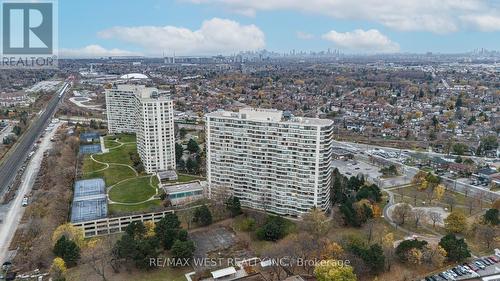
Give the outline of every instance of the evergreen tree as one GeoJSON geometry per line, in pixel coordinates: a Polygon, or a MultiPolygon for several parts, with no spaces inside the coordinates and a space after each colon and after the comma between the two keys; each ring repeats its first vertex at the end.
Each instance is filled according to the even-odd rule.
{"type": "Polygon", "coordinates": [[[190,139],[187,145],[187,150],[191,153],[198,153],[200,150],[200,148],[198,144],[194,139],[190,139]]]}
{"type": "Polygon", "coordinates": [[[170,250],[178,236],[180,228],[180,222],[176,214],[170,213],[164,216],[155,226],[155,234],[158,239],[165,249],[170,250]]]}
{"type": "Polygon", "coordinates": [[[459,262],[471,256],[467,245],[463,238],[458,240],[454,234],[449,234],[441,238],[439,245],[447,252],[447,256],[450,261],[455,261],[459,262]]]}
{"type": "Polygon", "coordinates": [[[57,241],[54,247],[53,251],[55,255],[62,258],[68,267],[71,267],[76,265],[78,260],[80,259],[80,249],[75,242],[68,239],[63,235],[57,241]]]}
{"type": "Polygon", "coordinates": [[[193,241],[189,240],[186,241],[176,240],[171,250],[172,256],[176,259],[191,259],[193,256],[195,249],[195,247],[193,241]]]}
{"type": "Polygon", "coordinates": [[[231,196],[226,202],[226,206],[229,211],[231,212],[231,216],[234,217],[240,214],[241,214],[241,204],[239,198],[235,196],[231,196]]]}
{"type": "Polygon", "coordinates": [[[184,150],[182,145],[178,143],[175,143],[175,152],[176,162],[179,162],[182,157],[184,150]]]}
{"type": "Polygon", "coordinates": [[[210,211],[206,205],[202,205],[202,206],[196,208],[194,212],[194,218],[193,220],[199,224],[199,225],[204,226],[210,225],[212,222],[212,215],[210,211]]]}

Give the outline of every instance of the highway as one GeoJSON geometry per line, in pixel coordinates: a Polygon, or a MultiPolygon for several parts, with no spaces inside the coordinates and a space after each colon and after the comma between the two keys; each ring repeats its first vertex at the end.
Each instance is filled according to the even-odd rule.
{"type": "Polygon", "coordinates": [[[61,100],[69,86],[69,82],[65,82],[60,89],[49,102],[45,111],[31,124],[18,141],[16,146],[12,147],[13,151],[9,151],[9,154],[0,165],[0,197],[4,195],[8,188],[12,183],[16,175],[20,170],[32,147],[52,117],[56,110],[60,100],[61,100]]]}
{"type": "Polygon", "coordinates": [[[9,247],[16,231],[20,223],[25,211],[25,207],[21,207],[24,196],[30,194],[31,190],[38,175],[38,173],[42,163],[44,153],[51,148],[53,144],[49,139],[53,138],[61,123],[57,123],[51,131],[46,133],[38,148],[28,162],[25,172],[23,173],[22,180],[15,197],[8,205],[4,206],[5,210],[0,211],[0,217],[2,217],[3,221],[0,225],[0,263],[10,260],[10,256],[9,247]]]}

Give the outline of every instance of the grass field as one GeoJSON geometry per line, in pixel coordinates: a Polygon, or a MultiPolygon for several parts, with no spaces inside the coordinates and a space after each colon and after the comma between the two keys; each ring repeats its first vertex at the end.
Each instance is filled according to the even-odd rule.
{"type": "Polygon", "coordinates": [[[90,155],[85,155],[83,161],[83,172],[84,174],[91,173],[91,172],[105,168],[106,166],[105,164],[101,164],[96,162],[91,159],[90,155]]]}
{"type": "Polygon", "coordinates": [[[117,202],[124,203],[136,203],[144,201],[148,199],[156,193],[156,187],[150,186],[150,176],[145,177],[135,178],[123,182],[116,185],[112,187],[108,194],[109,194],[110,200],[117,202]]]}
{"type": "MultiPolygon", "coordinates": [[[[118,165],[111,165],[106,169],[101,171],[95,172],[90,172],[83,175],[83,177],[87,179],[90,178],[94,178],[98,177],[100,178],[104,178],[107,187],[111,186],[121,181],[126,179],[133,178],[136,176],[133,170],[127,167],[118,165]]],[[[84,170],[89,169],[84,166],[84,170]]]]}
{"type": "Polygon", "coordinates": [[[113,148],[119,146],[120,144],[120,143],[113,141],[115,140],[105,139],[104,142],[105,147],[109,149],[109,148],[113,148]]]}
{"type": "MultiPolygon", "coordinates": [[[[396,189],[392,190],[395,195],[395,202],[404,202],[409,204],[414,205],[415,201],[415,195],[416,193],[416,202],[418,207],[422,206],[435,206],[446,208],[450,208],[446,198],[449,197],[454,197],[454,209],[461,209],[467,216],[469,213],[469,208],[467,207],[470,201],[470,200],[476,200],[474,199],[448,189],[441,200],[433,199],[430,205],[429,205],[428,200],[428,193],[425,191],[421,191],[415,192],[416,188],[413,186],[409,186],[396,189]],[[423,204],[424,201],[427,204],[423,204]]],[[[487,208],[492,205],[488,202],[483,201],[482,208],[487,208]]],[[[477,206],[475,206],[473,213],[478,211],[477,206]]]]}
{"type": "Polygon", "coordinates": [[[132,162],[130,158],[129,152],[133,152],[137,151],[136,144],[127,144],[122,146],[111,150],[107,153],[94,155],[94,159],[95,159],[102,162],[111,163],[116,163],[128,165],[132,165],[132,162]]]}
{"type": "Polygon", "coordinates": [[[135,134],[128,134],[122,133],[124,134],[112,135],[104,137],[104,140],[113,142],[115,140],[122,143],[129,143],[133,142],[134,143],[136,142],[136,138],[135,134]]]}
{"type": "MultiPolygon", "coordinates": [[[[133,168],[124,165],[132,166],[129,152],[136,152],[135,135],[124,134],[116,136],[109,136],[105,137],[105,145],[107,149],[112,148],[109,152],[102,154],[93,154],[95,160],[109,164],[108,168],[103,164],[93,161],[89,156],[85,156],[83,160],[83,178],[104,178],[107,188],[112,187],[108,192],[110,200],[122,203],[138,203],[147,200],[156,194],[156,189],[158,185],[158,179],[154,176],[145,176],[143,175],[137,176],[133,168]],[[126,144],[122,145],[114,141],[115,138],[126,144]],[[150,184],[150,178],[152,185],[150,184]]],[[[142,212],[147,211],[161,205],[161,200],[153,200],[135,205],[109,204],[109,212],[113,214],[121,213],[142,212]]]]}

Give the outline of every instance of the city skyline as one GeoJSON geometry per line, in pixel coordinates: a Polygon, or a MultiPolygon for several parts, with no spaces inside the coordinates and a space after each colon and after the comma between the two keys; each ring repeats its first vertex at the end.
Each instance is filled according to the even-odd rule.
{"type": "Polygon", "coordinates": [[[61,57],[141,56],[154,57],[178,55],[229,55],[244,51],[255,51],[265,49],[281,53],[294,51],[317,51],[336,49],[348,54],[398,53],[423,53],[427,52],[450,53],[461,53],[479,49],[497,50],[500,43],[500,16],[499,3],[492,1],[465,1],[458,3],[447,1],[432,4],[427,1],[398,3],[394,1],[378,2],[373,0],[361,1],[348,5],[342,1],[314,1],[306,6],[298,1],[189,1],[152,1],[147,5],[131,2],[126,5],[119,5],[117,1],[100,2],[95,4],[59,1],[59,28],[60,36],[59,49],[61,57]]]}

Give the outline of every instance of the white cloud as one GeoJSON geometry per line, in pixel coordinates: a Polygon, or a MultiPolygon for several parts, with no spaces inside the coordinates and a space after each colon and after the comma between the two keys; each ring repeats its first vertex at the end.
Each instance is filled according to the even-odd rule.
{"type": "Polygon", "coordinates": [[[164,52],[170,53],[174,52],[179,55],[185,55],[192,54],[201,55],[224,54],[236,53],[240,51],[255,50],[261,49],[265,47],[265,37],[263,32],[255,25],[242,25],[235,21],[217,18],[213,18],[202,23],[200,29],[194,31],[186,28],[174,26],[151,26],[121,27],[119,26],[104,30],[98,33],[100,37],[108,39],[116,39],[143,47],[149,55],[160,55],[164,52]]]}
{"type": "Polygon", "coordinates": [[[351,32],[346,32],[344,33],[333,30],[323,35],[322,38],[329,41],[333,42],[337,47],[348,50],[355,51],[369,52],[370,53],[395,52],[399,51],[399,44],[392,41],[386,36],[375,29],[371,29],[366,31],[359,29],[357,29],[351,32]]]}
{"type": "Polygon", "coordinates": [[[500,31],[500,17],[492,15],[472,15],[470,16],[465,16],[464,15],[463,20],[469,23],[477,29],[485,32],[489,32],[500,31]]]}
{"type": "Polygon", "coordinates": [[[444,33],[457,31],[463,28],[478,28],[482,30],[492,29],[489,23],[496,23],[500,18],[500,4],[495,0],[354,0],[310,0],[306,1],[300,0],[183,0],[198,4],[211,4],[224,7],[231,11],[241,14],[253,16],[259,11],[290,10],[314,14],[326,15],[337,19],[358,20],[365,20],[377,23],[401,31],[429,31],[437,33],[444,33]],[[477,18],[475,24],[466,18],[469,17],[477,18]],[[489,14],[489,19],[481,16],[489,14]]]}
{"type": "Polygon", "coordinates": [[[296,35],[298,39],[305,40],[309,40],[314,39],[314,35],[312,34],[300,31],[297,31],[296,35]]]}
{"type": "Polygon", "coordinates": [[[95,58],[99,57],[120,56],[136,56],[141,54],[115,48],[111,49],[106,49],[99,45],[89,45],[83,48],[75,49],[67,49],[65,48],[59,49],[59,54],[61,57],[72,58],[95,58]]]}

